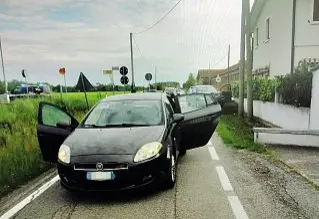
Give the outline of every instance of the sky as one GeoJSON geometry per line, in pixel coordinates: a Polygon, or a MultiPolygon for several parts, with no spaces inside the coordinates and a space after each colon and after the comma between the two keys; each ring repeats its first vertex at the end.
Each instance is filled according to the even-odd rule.
{"type": "MultiPolygon", "coordinates": [[[[65,67],[67,84],[71,86],[75,85],[80,72],[83,72],[92,83],[110,83],[109,77],[102,74],[102,70],[111,69],[112,66],[126,66],[130,69],[128,76],[131,81],[130,46],[129,32],[133,32],[134,69],[135,81],[136,85],[146,85],[145,75],[148,71],[154,75],[155,65],[157,70],[156,81],[177,81],[181,83],[185,82],[190,72],[197,74],[198,69],[209,68],[226,68],[228,44],[231,44],[231,51],[230,64],[236,64],[239,58],[241,0],[182,0],[178,6],[160,23],[144,33],[138,34],[156,22],[174,6],[178,0],[30,0],[0,0],[0,28],[6,76],[8,80],[15,79],[22,80],[21,70],[26,69],[29,81],[36,82],[47,82],[54,85],[63,83],[63,77],[57,73],[59,68],[65,67]]],[[[120,73],[115,71],[114,78],[116,84],[120,84],[120,73]]],[[[3,80],[2,70],[0,80],[3,80]]]]}

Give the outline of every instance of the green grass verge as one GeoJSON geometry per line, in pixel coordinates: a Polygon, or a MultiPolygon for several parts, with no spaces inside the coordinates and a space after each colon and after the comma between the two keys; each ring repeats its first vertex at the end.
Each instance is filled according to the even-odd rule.
{"type": "Polygon", "coordinates": [[[235,115],[222,115],[221,119],[217,128],[217,131],[220,136],[225,144],[232,147],[240,149],[248,149],[248,150],[260,153],[265,153],[267,152],[265,148],[262,144],[255,143],[252,128],[252,126],[247,123],[245,119],[241,118],[239,118],[235,115]]]}
{"type": "MultiPolygon", "coordinates": [[[[73,93],[63,94],[62,100],[60,94],[55,93],[48,97],[43,97],[35,99],[19,99],[15,100],[9,104],[1,104],[0,107],[0,197],[6,194],[15,188],[31,179],[52,167],[53,165],[43,162],[41,153],[39,148],[36,131],[38,106],[40,101],[44,101],[51,102],[65,108],[79,120],[81,120],[87,111],[86,100],[85,102],[84,93],[73,93]]],[[[92,106],[107,95],[112,95],[112,92],[91,92],[87,94],[90,107],[92,106]]],[[[117,95],[124,92],[116,92],[117,95]]]]}

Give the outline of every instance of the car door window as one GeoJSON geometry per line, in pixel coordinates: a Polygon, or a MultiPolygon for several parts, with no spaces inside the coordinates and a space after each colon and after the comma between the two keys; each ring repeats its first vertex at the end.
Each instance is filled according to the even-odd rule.
{"type": "Polygon", "coordinates": [[[42,108],[42,125],[50,126],[54,126],[56,127],[58,122],[63,122],[69,124],[71,124],[72,119],[71,118],[67,113],[60,109],[54,106],[46,104],[42,108]]]}
{"type": "Polygon", "coordinates": [[[180,96],[178,97],[181,110],[181,113],[186,113],[202,109],[206,107],[207,106],[205,96],[202,94],[197,94],[193,95],[188,95],[180,96]]]}
{"type": "Polygon", "coordinates": [[[169,121],[172,119],[174,112],[172,107],[169,101],[167,101],[169,100],[165,101],[165,108],[168,120],[169,121]]]}
{"type": "Polygon", "coordinates": [[[206,101],[208,106],[211,105],[213,105],[218,104],[218,103],[212,95],[205,95],[206,101]]]}

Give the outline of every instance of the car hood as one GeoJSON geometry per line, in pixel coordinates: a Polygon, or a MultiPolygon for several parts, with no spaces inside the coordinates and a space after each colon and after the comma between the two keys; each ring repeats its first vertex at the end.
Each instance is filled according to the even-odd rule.
{"type": "Polygon", "coordinates": [[[142,145],[155,141],[161,141],[164,129],[164,126],[149,126],[147,127],[116,128],[77,128],[64,142],[64,144],[70,147],[72,157],[76,156],[91,155],[122,155],[135,154],[142,145]]]}

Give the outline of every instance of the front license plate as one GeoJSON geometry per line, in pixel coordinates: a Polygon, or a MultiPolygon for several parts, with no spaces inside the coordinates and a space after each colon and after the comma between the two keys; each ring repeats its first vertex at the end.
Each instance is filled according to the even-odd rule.
{"type": "Polygon", "coordinates": [[[87,172],[86,176],[87,180],[100,181],[104,181],[113,179],[112,178],[112,172],[87,172]]]}

